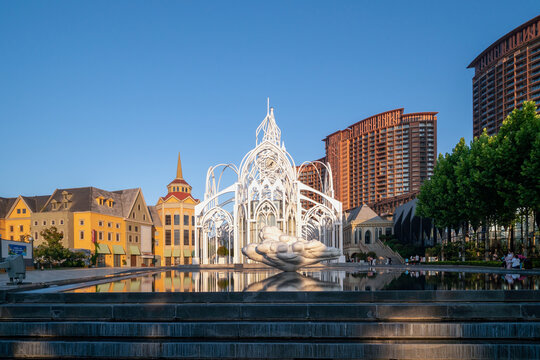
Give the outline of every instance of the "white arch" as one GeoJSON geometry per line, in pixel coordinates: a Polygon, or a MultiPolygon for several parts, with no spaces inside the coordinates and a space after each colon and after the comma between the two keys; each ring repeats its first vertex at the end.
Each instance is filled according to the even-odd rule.
{"type": "Polygon", "coordinates": [[[204,223],[218,212],[225,214],[229,227],[234,237],[234,263],[242,263],[248,260],[240,254],[241,247],[259,240],[256,233],[259,211],[267,204],[281,230],[310,239],[318,235],[323,230],[331,233],[331,242],[342,250],[342,204],[333,197],[332,171],[329,165],[319,161],[303,163],[299,170],[310,164],[316,168],[321,184],[321,191],[316,190],[300,182],[294,160],[281,141],[281,132],[275,121],[273,110],[269,110],[263,121],[256,131],[256,146],[243,157],[238,168],[233,164],[219,164],[208,169],[206,180],[206,190],[204,200],[195,207],[196,216],[197,244],[196,251],[202,263],[209,263],[207,234],[204,233],[204,223]],[[224,189],[221,188],[224,172],[229,169],[235,172],[237,181],[224,189]],[[319,195],[322,201],[318,202],[303,195],[301,191],[319,195]],[[220,196],[230,195],[225,202],[218,203],[220,196]],[[203,254],[199,254],[198,248],[203,249],[203,254]],[[322,175],[320,169],[324,169],[326,174],[322,175]],[[227,211],[232,204],[232,211],[227,211]],[[304,203],[309,205],[304,208],[304,203]]]}

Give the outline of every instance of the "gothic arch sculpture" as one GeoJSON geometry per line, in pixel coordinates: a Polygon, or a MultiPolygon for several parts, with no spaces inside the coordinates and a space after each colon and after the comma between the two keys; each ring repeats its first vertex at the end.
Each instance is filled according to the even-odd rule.
{"type": "MultiPolygon", "coordinates": [[[[245,155],[238,168],[233,164],[221,164],[208,168],[204,200],[195,207],[196,227],[195,261],[202,264],[219,263],[247,263],[251,261],[240,250],[247,245],[260,242],[259,233],[265,226],[272,227],[287,235],[301,237],[306,240],[317,240],[328,246],[336,247],[341,254],[343,249],[342,228],[342,204],[335,199],[330,166],[319,161],[317,165],[326,167],[325,176],[320,175],[322,191],[318,191],[298,181],[298,173],[293,159],[281,141],[281,131],[275,121],[273,109],[268,108],[267,115],[256,130],[255,147],[245,155]],[[230,170],[236,181],[227,187],[222,189],[223,174],[230,170]],[[229,256],[218,256],[216,249],[217,245],[227,247],[229,256]],[[323,200],[318,202],[306,196],[309,191],[323,200]],[[217,229],[207,225],[215,220],[220,225],[217,229]],[[303,207],[301,199],[311,206],[303,207]],[[219,219],[213,219],[219,214],[219,219]]],[[[344,261],[344,257],[340,255],[340,261],[344,261]]],[[[311,163],[305,163],[300,166],[305,166],[311,163]]]]}

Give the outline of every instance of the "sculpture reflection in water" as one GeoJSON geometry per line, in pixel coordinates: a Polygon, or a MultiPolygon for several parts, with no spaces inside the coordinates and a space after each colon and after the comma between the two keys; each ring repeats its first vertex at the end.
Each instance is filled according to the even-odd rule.
{"type": "Polygon", "coordinates": [[[315,240],[308,240],[285,234],[276,227],[272,226],[264,226],[259,233],[259,237],[262,243],[253,244],[249,244],[242,249],[242,253],[252,260],[260,262],[287,272],[293,272],[302,267],[318,263],[322,261],[338,259],[341,254],[340,250],[336,248],[326,246],[322,242],[315,240]]]}
{"type": "Polygon", "coordinates": [[[317,279],[310,276],[305,276],[295,272],[283,272],[263,280],[249,285],[244,291],[249,291],[247,292],[256,291],[341,291],[342,289],[339,283],[328,282],[317,279]]]}

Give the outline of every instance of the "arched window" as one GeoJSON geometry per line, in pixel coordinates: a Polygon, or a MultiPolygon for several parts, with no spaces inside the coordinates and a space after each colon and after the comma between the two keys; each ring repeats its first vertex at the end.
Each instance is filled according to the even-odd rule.
{"type": "Polygon", "coordinates": [[[354,242],[355,244],[359,244],[361,241],[362,236],[361,232],[361,228],[357,227],[356,229],[355,227],[355,233],[354,242]]]}
{"type": "Polygon", "coordinates": [[[370,244],[371,242],[371,231],[369,230],[368,229],[365,233],[365,244],[370,244]]]}

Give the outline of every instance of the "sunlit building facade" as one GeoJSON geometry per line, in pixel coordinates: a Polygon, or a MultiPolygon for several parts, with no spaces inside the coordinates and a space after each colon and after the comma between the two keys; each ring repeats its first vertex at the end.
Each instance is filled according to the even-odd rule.
{"type": "Polygon", "coordinates": [[[503,121],[514,108],[519,108],[524,101],[532,100],[538,103],[540,102],[540,16],[539,15],[508,33],[492,44],[472,61],[468,67],[476,69],[473,79],[473,136],[478,137],[485,129],[490,136],[497,133],[503,121]]]}
{"type": "MultiPolygon", "coordinates": [[[[437,151],[437,112],[425,112],[405,114],[403,109],[396,109],[372,116],[325,137],[326,161],[332,169],[334,186],[337,199],[343,203],[344,210],[348,210],[367,204],[373,207],[379,202],[395,197],[418,192],[423,181],[429,178],[433,173],[437,151]]],[[[391,201],[387,210],[391,213],[396,205],[391,201]]]]}

